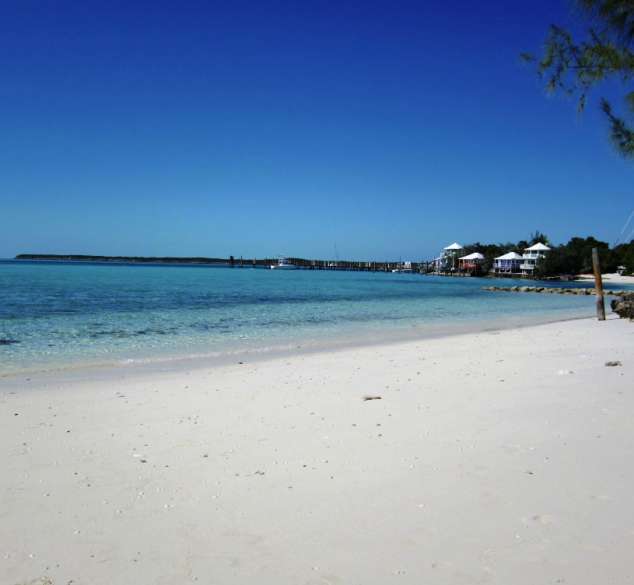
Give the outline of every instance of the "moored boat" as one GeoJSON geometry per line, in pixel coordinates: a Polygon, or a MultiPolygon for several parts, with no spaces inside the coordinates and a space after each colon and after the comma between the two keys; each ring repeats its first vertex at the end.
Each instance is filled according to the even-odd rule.
{"type": "Polygon", "coordinates": [[[286,270],[294,270],[298,267],[287,261],[283,255],[278,255],[278,259],[277,263],[270,266],[271,269],[286,270]]]}

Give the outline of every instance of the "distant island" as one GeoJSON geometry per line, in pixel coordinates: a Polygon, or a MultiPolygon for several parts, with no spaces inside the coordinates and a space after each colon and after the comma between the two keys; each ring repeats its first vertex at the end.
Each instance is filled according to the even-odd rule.
{"type": "Polygon", "coordinates": [[[128,262],[151,263],[167,263],[210,264],[225,264],[231,262],[231,258],[226,259],[197,257],[188,258],[174,257],[136,257],[114,256],[69,255],[39,254],[20,254],[14,257],[17,260],[47,260],[70,261],[89,261],[112,262],[128,262]]]}

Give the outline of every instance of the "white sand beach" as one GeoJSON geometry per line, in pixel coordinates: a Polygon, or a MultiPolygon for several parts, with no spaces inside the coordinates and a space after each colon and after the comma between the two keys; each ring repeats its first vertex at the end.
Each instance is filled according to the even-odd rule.
{"type": "MultiPolygon", "coordinates": [[[[614,273],[609,273],[607,274],[602,274],[602,282],[612,284],[618,285],[616,284],[634,285],[634,277],[629,275],[614,273]]],[[[582,282],[587,282],[589,281],[594,282],[594,275],[588,274],[583,274],[585,275],[580,275],[577,281],[582,282]]]]}
{"type": "Polygon", "coordinates": [[[476,583],[528,585],[553,583],[588,584],[631,582],[634,575],[634,466],[634,324],[611,317],[606,323],[588,319],[523,328],[279,358],[213,367],[178,365],[168,372],[142,373],[133,368],[0,378],[0,584],[13,585],[40,583],[87,585],[216,583],[221,584],[443,584],[476,583]],[[380,400],[361,401],[365,395],[380,396],[380,400]],[[607,361],[621,361],[621,366],[605,367],[607,361]]]}

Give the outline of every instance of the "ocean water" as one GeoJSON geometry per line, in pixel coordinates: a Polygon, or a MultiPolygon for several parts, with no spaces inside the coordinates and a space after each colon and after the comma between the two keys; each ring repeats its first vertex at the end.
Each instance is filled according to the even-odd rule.
{"type": "MultiPolygon", "coordinates": [[[[407,274],[318,271],[279,271],[186,265],[158,265],[0,260],[0,375],[98,365],[120,364],[262,352],[299,347],[323,347],[338,343],[362,342],[450,334],[472,328],[487,328],[592,316],[595,310],[595,297],[580,296],[497,293],[481,290],[493,282],[489,279],[436,277],[407,274]]],[[[497,279],[496,286],[516,286],[517,281],[497,279]]]]}

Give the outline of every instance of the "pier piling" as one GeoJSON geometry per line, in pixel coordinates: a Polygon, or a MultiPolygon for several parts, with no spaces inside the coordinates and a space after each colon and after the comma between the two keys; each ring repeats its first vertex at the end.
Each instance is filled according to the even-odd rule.
{"type": "Polygon", "coordinates": [[[602,280],[599,253],[599,248],[595,247],[592,251],[594,273],[596,294],[597,312],[598,320],[605,321],[605,308],[603,294],[602,280]]]}

